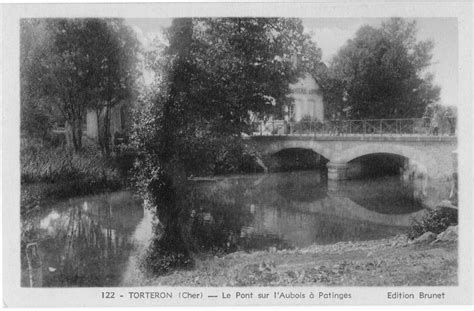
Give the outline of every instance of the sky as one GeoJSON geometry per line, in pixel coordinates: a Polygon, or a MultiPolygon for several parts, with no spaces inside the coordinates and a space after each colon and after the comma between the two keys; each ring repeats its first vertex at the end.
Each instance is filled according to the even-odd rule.
{"type": "MultiPolygon", "coordinates": [[[[415,18],[417,23],[418,33],[417,35],[419,40],[432,39],[434,42],[432,65],[426,71],[435,74],[435,83],[441,87],[441,98],[440,102],[445,105],[457,105],[458,96],[457,92],[458,82],[458,41],[457,22],[456,18],[415,18]]],[[[322,59],[327,65],[332,58],[345,43],[349,39],[353,38],[357,30],[364,25],[369,25],[377,27],[386,19],[378,18],[302,18],[305,31],[312,34],[312,39],[322,50],[322,59]]],[[[134,19],[127,19],[128,24],[136,31],[140,40],[146,47],[150,42],[155,36],[162,36],[162,31],[171,24],[171,19],[163,18],[149,19],[151,18],[138,18],[134,19]]]]}

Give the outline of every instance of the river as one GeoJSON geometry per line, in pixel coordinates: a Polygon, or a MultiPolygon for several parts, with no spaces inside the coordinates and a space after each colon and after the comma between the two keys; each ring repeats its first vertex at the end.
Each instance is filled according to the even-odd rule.
{"type": "MultiPolygon", "coordinates": [[[[183,220],[186,236],[191,242],[193,253],[211,253],[216,255],[239,250],[252,251],[272,248],[277,249],[350,241],[378,239],[405,232],[414,217],[419,217],[423,212],[423,205],[431,195],[446,196],[448,190],[429,186],[423,181],[402,181],[399,176],[384,177],[367,180],[356,180],[334,183],[328,182],[325,174],[319,171],[300,171],[296,172],[231,176],[210,181],[192,182],[193,196],[183,220]]],[[[109,286],[132,285],[139,260],[153,236],[152,224],[157,222],[150,211],[144,209],[142,202],[126,190],[98,195],[79,197],[50,204],[22,218],[22,286],[64,287],[69,286],[109,286]]]]}

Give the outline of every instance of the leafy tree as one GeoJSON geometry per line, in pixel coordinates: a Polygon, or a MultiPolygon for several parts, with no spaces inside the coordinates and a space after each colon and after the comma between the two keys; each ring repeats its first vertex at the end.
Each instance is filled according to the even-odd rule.
{"type": "Polygon", "coordinates": [[[361,27],[357,32],[354,39],[350,39],[339,51],[332,61],[326,81],[326,101],[333,112],[340,112],[344,109],[351,108],[353,118],[402,118],[421,117],[426,106],[439,99],[440,88],[433,85],[433,75],[425,72],[431,63],[433,46],[433,41],[416,41],[417,30],[415,21],[411,22],[398,18],[392,18],[377,28],[366,26],[361,27]]]}
{"type": "Polygon", "coordinates": [[[25,107],[25,115],[33,116],[28,112],[34,105],[39,106],[51,116],[57,114],[65,121],[66,129],[66,138],[68,145],[76,150],[82,149],[82,131],[86,110],[92,108],[105,107],[110,115],[110,108],[120,100],[127,96],[132,75],[129,69],[131,63],[124,61],[124,53],[130,53],[134,44],[124,44],[125,38],[130,38],[130,34],[124,34],[126,28],[120,20],[93,19],[45,19],[39,20],[31,19],[22,23],[21,39],[22,63],[21,67],[22,93],[22,107],[25,107]],[[37,32],[42,36],[35,38],[37,32]],[[35,30],[36,25],[41,31],[35,30]]]}
{"type": "Polygon", "coordinates": [[[188,260],[186,243],[180,234],[179,216],[183,210],[187,176],[196,168],[219,161],[224,153],[222,149],[223,142],[238,144],[241,133],[250,131],[252,118],[265,118],[268,114],[281,112],[283,106],[291,103],[289,84],[295,83],[309,64],[309,60],[303,59],[304,53],[311,48],[318,53],[314,57],[321,56],[320,52],[303,31],[302,21],[296,19],[274,18],[201,18],[197,19],[175,19],[167,32],[169,44],[164,52],[163,61],[157,63],[155,53],[151,64],[160,71],[159,79],[160,83],[155,86],[159,91],[150,102],[145,101],[136,116],[137,120],[133,137],[134,145],[142,151],[142,157],[137,163],[139,171],[137,181],[151,205],[158,207],[157,211],[160,221],[165,227],[161,239],[154,244],[156,251],[151,254],[165,254],[177,252],[182,255],[164,256],[168,258],[179,258],[184,265],[188,260]],[[301,57],[301,62],[293,62],[294,55],[301,57]]]}
{"type": "Polygon", "coordinates": [[[38,20],[30,19],[21,19],[20,24],[21,41],[20,48],[20,85],[21,91],[20,95],[21,113],[21,132],[23,136],[31,138],[39,138],[44,141],[48,140],[50,132],[52,128],[54,120],[54,113],[47,110],[48,106],[44,104],[41,99],[35,96],[34,80],[28,79],[33,75],[33,71],[38,68],[34,66],[38,60],[37,56],[41,54],[44,48],[47,34],[45,30],[45,25],[38,20]]]}
{"type": "Polygon", "coordinates": [[[96,75],[92,78],[95,88],[94,92],[95,96],[88,106],[94,110],[97,116],[98,128],[98,142],[103,152],[108,155],[110,152],[110,140],[111,136],[110,129],[111,114],[112,108],[116,106],[121,102],[125,100],[130,101],[135,97],[136,83],[138,75],[138,64],[139,43],[132,29],[124,24],[123,20],[117,19],[107,19],[105,20],[95,20],[96,24],[96,39],[95,43],[99,44],[100,53],[93,60],[98,69],[96,75]]]}
{"type": "Polygon", "coordinates": [[[78,151],[82,146],[82,126],[86,107],[93,97],[94,86],[90,83],[95,69],[89,60],[93,54],[91,49],[93,46],[90,41],[95,39],[91,20],[67,19],[52,19],[45,21],[45,28],[48,34],[49,42],[44,42],[45,46],[34,58],[34,69],[25,76],[31,81],[35,91],[34,97],[43,100],[46,104],[54,105],[66,122],[67,144],[78,151]]]}

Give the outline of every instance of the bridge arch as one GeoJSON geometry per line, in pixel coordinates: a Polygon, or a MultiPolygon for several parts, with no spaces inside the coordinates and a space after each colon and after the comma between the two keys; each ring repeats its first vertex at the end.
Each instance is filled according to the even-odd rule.
{"type": "Polygon", "coordinates": [[[316,141],[311,141],[289,140],[283,141],[276,141],[267,145],[265,149],[265,154],[275,154],[281,151],[288,149],[304,149],[311,150],[316,153],[320,155],[330,161],[332,156],[333,151],[331,147],[316,141]]]}
{"type": "Polygon", "coordinates": [[[284,148],[274,153],[267,154],[265,158],[265,162],[267,163],[267,168],[271,171],[276,171],[309,170],[320,169],[324,167],[329,160],[319,153],[310,148],[284,148]]]}
{"type": "Polygon", "coordinates": [[[436,160],[428,153],[412,147],[404,145],[395,145],[381,144],[377,145],[371,144],[360,144],[360,145],[344,150],[344,152],[336,155],[331,160],[332,163],[347,163],[353,160],[367,155],[384,153],[402,156],[415,163],[425,170],[437,170],[436,160]]]}

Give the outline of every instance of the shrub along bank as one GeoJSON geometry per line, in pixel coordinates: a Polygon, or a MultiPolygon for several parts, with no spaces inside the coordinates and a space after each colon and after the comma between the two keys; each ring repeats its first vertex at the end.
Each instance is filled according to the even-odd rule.
{"type": "Polygon", "coordinates": [[[439,234],[445,231],[448,227],[452,226],[456,226],[458,223],[458,213],[456,209],[444,207],[437,207],[437,208],[430,210],[425,214],[421,220],[414,219],[412,225],[409,229],[407,233],[408,238],[412,240],[419,237],[425,233],[430,232],[435,234],[439,234]]]}

